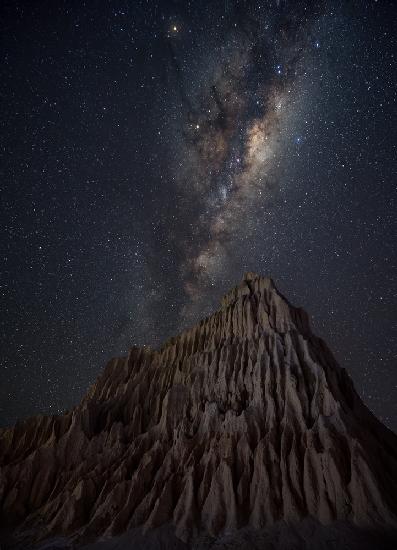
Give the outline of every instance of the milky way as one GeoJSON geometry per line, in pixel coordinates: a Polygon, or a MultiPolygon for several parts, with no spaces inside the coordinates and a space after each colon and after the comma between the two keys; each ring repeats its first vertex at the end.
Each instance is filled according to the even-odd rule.
{"type": "Polygon", "coordinates": [[[317,3],[308,10],[299,6],[284,5],[263,14],[263,5],[253,4],[242,9],[229,10],[224,39],[225,44],[232,45],[212,55],[204,54],[212,60],[211,71],[203,77],[200,87],[205,93],[191,94],[185,89],[182,66],[178,61],[178,48],[177,35],[179,27],[172,27],[169,35],[171,56],[177,76],[182,105],[185,110],[184,148],[187,172],[178,173],[177,180],[181,189],[196,201],[197,207],[193,221],[196,231],[194,243],[182,253],[181,269],[183,284],[188,300],[182,309],[182,326],[198,316],[204,297],[212,294],[211,290],[228,269],[228,258],[236,253],[233,247],[235,234],[246,231],[245,219],[252,210],[253,203],[267,203],[279,187],[280,135],[287,130],[291,134],[291,115],[301,101],[300,76],[305,70],[305,63],[314,47],[312,29],[321,12],[317,3]]]}

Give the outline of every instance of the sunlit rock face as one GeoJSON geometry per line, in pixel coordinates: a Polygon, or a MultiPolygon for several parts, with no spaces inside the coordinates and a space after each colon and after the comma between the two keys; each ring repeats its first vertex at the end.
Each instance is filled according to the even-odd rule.
{"type": "Polygon", "coordinates": [[[159,350],[133,347],[127,357],[112,359],[79,406],[62,416],[32,418],[0,432],[0,496],[2,525],[15,525],[19,533],[28,532],[36,540],[63,533],[81,540],[91,536],[114,535],[139,527],[149,531],[166,524],[172,526],[178,538],[186,542],[205,532],[214,538],[244,527],[260,530],[283,520],[294,526],[309,516],[325,525],[340,521],[366,528],[388,529],[396,527],[397,501],[397,437],[374,418],[358,397],[346,372],[338,366],[324,342],[311,333],[307,313],[292,306],[278,291],[271,280],[248,272],[241,283],[223,298],[219,311],[164,344],[159,350]]]}

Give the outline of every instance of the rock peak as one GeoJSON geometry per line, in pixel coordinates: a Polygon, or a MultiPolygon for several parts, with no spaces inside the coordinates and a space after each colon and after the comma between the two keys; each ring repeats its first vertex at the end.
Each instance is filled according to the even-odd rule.
{"type": "Polygon", "coordinates": [[[258,292],[262,294],[264,290],[276,290],[272,279],[263,277],[253,272],[246,272],[240,284],[234,287],[228,292],[224,296],[221,301],[221,306],[226,307],[241,297],[249,295],[258,292]]]}
{"type": "Polygon", "coordinates": [[[273,330],[283,333],[292,330],[296,330],[302,333],[310,333],[309,317],[303,309],[292,306],[277,289],[271,277],[263,277],[253,272],[247,272],[240,283],[225,294],[221,301],[221,309],[224,310],[233,307],[235,316],[239,318],[241,331],[240,336],[250,336],[253,331],[257,335],[265,330],[273,330]]]}

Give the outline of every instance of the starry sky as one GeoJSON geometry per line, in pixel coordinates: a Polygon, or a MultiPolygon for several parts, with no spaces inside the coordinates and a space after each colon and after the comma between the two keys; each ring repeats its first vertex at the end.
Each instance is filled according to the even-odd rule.
{"type": "Polygon", "coordinates": [[[125,354],[132,344],[158,346],[162,341],[215,310],[223,293],[240,281],[245,270],[272,276],[281,292],[310,313],[314,331],[326,340],[342,366],[346,367],[364,401],[382,421],[397,432],[396,299],[396,36],[393,24],[397,14],[395,1],[264,1],[216,0],[2,1],[1,6],[2,67],[1,90],[1,306],[0,425],[7,425],[32,414],[61,412],[77,403],[111,356],[125,354]]]}

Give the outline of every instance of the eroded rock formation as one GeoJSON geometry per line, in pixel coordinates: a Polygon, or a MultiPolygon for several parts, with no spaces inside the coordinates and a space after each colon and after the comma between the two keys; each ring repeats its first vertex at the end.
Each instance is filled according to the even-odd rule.
{"type": "Polygon", "coordinates": [[[0,432],[0,504],[2,525],[16,524],[21,531],[32,527],[36,538],[63,533],[80,537],[103,534],[116,534],[141,525],[147,530],[171,522],[178,537],[186,541],[201,530],[213,535],[247,525],[258,529],[283,519],[293,524],[310,515],[325,524],[341,519],[363,526],[395,526],[397,510],[397,437],[374,418],[358,397],[348,376],[337,364],[324,342],[312,334],[306,313],[290,305],[269,279],[246,273],[243,282],[224,297],[220,309],[193,328],[168,341],[161,349],[133,348],[127,357],[111,360],[81,403],[64,416],[35,417],[0,432]]]}

